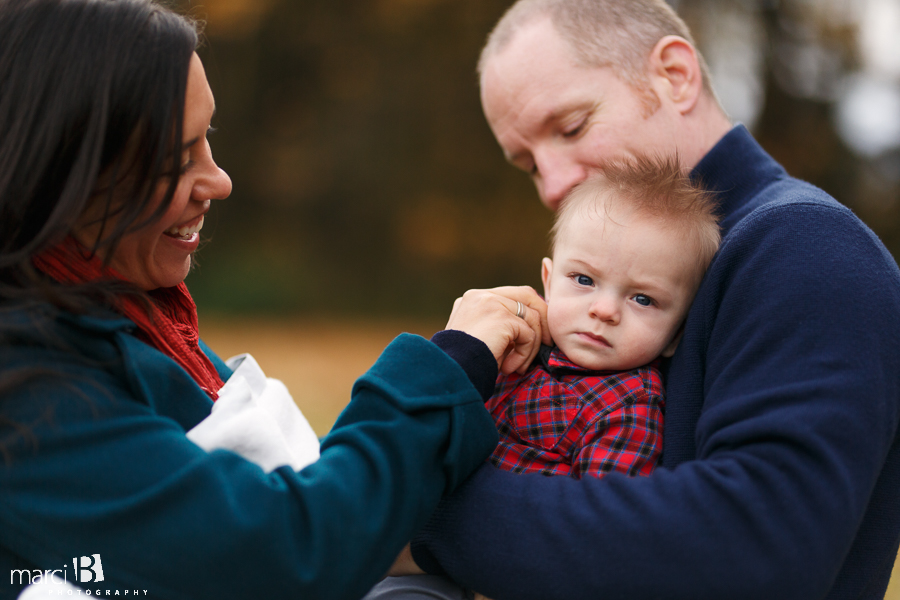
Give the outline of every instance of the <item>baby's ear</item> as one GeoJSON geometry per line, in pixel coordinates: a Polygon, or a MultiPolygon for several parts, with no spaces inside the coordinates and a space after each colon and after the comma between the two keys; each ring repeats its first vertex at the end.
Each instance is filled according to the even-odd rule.
{"type": "Polygon", "coordinates": [[[542,261],[542,280],[544,291],[544,297],[545,301],[549,301],[550,297],[550,282],[552,274],[553,264],[550,258],[545,257],[542,261]]]}
{"type": "Polygon", "coordinates": [[[667,358],[672,356],[677,348],[678,344],[679,344],[684,332],[684,324],[682,323],[672,341],[665,347],[660,355],[667,358]]]}

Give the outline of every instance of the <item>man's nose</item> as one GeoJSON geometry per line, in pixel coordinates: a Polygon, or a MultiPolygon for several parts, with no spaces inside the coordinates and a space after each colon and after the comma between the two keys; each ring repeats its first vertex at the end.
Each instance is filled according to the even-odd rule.
{"type": "Polygon", "coordinates": [[[562,202],[573,187],[584,180],[588,173],[582,166],[553,155],[547,155],[535,161],[538,171],[535,183],[543,204],[554,211],[558,210],[562,202]]]}

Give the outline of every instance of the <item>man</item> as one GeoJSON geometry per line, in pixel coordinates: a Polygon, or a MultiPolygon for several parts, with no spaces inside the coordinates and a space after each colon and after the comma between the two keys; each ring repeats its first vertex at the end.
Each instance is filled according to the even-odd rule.
{"type": "Polygon", "coordinates": [[[445,574],[462,585],[496,599],[607,598],[773,599],[778,598],[883,598],[900,537],[900,270],[876,237],[845,208],[818,189],[790,177],[756,143],[742,126],[733,127],[714,97],[702,61],[685,26],[662,0],[520,0],[503,18],[489,38],[480,62],[482,104],[489,124],[509,161],[532,176],[543,203],[555,210],[570,189],[607,158],[641,153],[674,156],[718,196],[724,241],[701,286],[667,373],[667,407],[662,464],[648,479],[612,474],[602,480],[516,475],[486,465],[444,503],[411,547],[412,559],[427,572],[445,574]]]}

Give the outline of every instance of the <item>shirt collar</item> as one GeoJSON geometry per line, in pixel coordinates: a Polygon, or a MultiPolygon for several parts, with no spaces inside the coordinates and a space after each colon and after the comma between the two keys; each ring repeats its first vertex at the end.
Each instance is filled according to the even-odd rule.
{"type": "Polygon", "coordinates": [[[544,370],[551,374],[572,373],[591,373],[597,371],[582,367],[569,360],[561,350],[555,346],[542,345],[535,362],[538,362],[544,370]]]}
{"type": "MultiPolygon", "coordinates": [[[[556,346],[542,345],[537,356],[532,364],[534,366],[539,364],[543,370],[552,375],[557,375],[577,373],[584,374],[615,373],[615,370],[596,370],[580,366],[574,363],[556,346]]],[[[658,358],[648,364],[660,369],[661,359],[658,358]]]]}

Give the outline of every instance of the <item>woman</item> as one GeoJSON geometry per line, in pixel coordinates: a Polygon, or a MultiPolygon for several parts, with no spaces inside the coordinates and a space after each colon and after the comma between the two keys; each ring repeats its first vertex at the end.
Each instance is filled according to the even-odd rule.
{"type": "Polygon", "coordinates": [[[268,473],[230,451],[204,452],[184,435],[207,416],[231,370],[198,340],[195,308],[184,283],[210,201],[228,196],[232,182],[214,163],[206,137],[215,104],[195,49],[198,37],[193,24],[148,0],[0,0],[0,452],[0,574],[10,570],[12,581],[0,595],[9,598],[30,581],[38,586],[48,573],[107,596],[126,591],[161,598],[261,598],[287,592],[302,598],[359,598],[383,574],[407,539],[422,525],[442,494],[451,491],[492,449],[497,435],[481,401],[491,392],[498,362],[510,370],[530,360],[540,340],[540,315],[516,303],[534,301],[531,292],[513,289],[503,297],[474,293],[456,304],[447,329],[432,341],[401,335],[355,387],[352,401],[321,446],[321,459],[298,473],[285,466],[268,473]]]}

